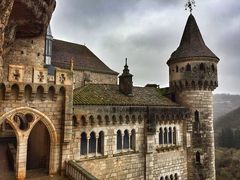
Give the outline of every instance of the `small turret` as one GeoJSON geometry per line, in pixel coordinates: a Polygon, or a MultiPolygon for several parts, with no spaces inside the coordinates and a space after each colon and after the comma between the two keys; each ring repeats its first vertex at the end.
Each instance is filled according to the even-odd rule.
{"type": "Polygon", "coordinates": [[[49,65],[51,64],[52,50],[52,46],[53,38],[50,25],[49,25],[47,29],[47,31],[45,41],[45,65],[49,65]]]}
{"type": "Polygon", "coordinates": [[[132,90],[133,88],[133,84],[132,79],[133,75],[129,73],[129,71],[127,63],[127,57],[126,60],[124,68],[122,75],[119,76],[119,91],[124,94],[129,96],[133,96],[132,90]]]}
{"type": "Polygon", "coordinates": [[[48,75],[49,75],[53,76],[55,73],[55,69],[52,65],[51,63],[52,53],[52,48],[53,38],[51,30],[50,23],[47,29],[47,32],[45,38],[45,66],[48,70],[48,75]]]}

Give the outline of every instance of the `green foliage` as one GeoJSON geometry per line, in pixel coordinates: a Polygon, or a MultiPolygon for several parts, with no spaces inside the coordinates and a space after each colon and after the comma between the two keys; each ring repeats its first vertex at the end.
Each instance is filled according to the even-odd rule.
{"type": "Polygon", "coordinates": [[[221,147],[234,148],[238,148],[239,150],[240,146],[240,129],[237,129],[235,130],[231,128],[223,128],[221,133],[219,134],[218,139],[218,145],[221,147]]]}
{"type": "Polygon", "coordinates": [[[239,180],[240,178],[240,170],[239,172],[240,163],[239,158],[240,160],[240,150],[231,148],[217,148],[216,151],[216,172],[217,180],[239,180]]]}
{"type": "Polygon", "coordinates": [[[236,109],[217,119],[214,125],[217,132],[221,131],[222,128],[240,128],[240,107],[236,109]]]}

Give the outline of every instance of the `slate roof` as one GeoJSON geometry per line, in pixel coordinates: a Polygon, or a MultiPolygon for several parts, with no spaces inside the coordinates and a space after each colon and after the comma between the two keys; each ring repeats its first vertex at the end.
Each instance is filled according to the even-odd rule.
{"type": "Polygon", "coordinates": [[[112,70],[107,66],[90,50],[85,46],[84,45],[76,44],[59,40],[54,39],[53,41],[52,50],[52,65],[61,68],[66,69],[70,69],[70,63],[71,59],[74,59],[74,70],[87,70],[95,72],[105,73],[109,74],[118,75],[118,73],[112,70]]]}
{"type": "Polygon", "coordinates": [[[157,88],[147,87],[133,87],[133,96],[127,96],[119,92],[119,87],[118,85],[96,84],[90,84],[83,87],[75,89],[74,91],[73,100],[73,104],[76,105],[118,105],[125,106],[129,105],[134,106],[172,106],[177,107],[180,105],[178,105],[169,99],[161,95],[161,90],[157,88]]]}
{"type": "Polygon", "coordinates": [[[182,38],[179,46],[176,51],[173,52],[169,60],[168,61],[168,65],[171,61],[175,61],[177,59],[189,57],[208,57],[215,58],[219,59],[205,44],[200,31],[197,24],[195,19],[193,15],[191,14],[190,14],[187,21],[182,38]]]}

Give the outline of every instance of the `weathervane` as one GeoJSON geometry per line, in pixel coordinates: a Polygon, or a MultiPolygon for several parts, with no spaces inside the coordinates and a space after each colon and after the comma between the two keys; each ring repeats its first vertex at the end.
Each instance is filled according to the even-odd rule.
{"type": "Polygon", "coordinates": [[[185,9],[186,11],[189,7],[190,13],[192,13],[193,7],[194,6],[195,8],[196,4],[195,6],[195,0],[188,0],[188,1],[185,5],[185,9]]]}

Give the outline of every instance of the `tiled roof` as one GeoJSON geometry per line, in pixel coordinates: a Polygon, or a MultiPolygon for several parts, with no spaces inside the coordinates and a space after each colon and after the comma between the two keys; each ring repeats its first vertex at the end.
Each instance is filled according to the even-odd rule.
{"type": "Polygon", "coordinates": [[[112,70],[101,61],[94,53],[89,50],[86,46],[72,43],[54,39],[53,41],[52,50],[52,65],[65,69],[70,69],[70,62],[72,58],[74,61],[74,70],[87,70],[97,72],[110,74],[117,75],[118,73],[112,70]]]}
{"type": "Polygon", "coordinates": [[[117,85],[94,84],[93,84],[89,84],[81,88],[78,88],[74,90],[74,94],[73,101],[74,105],[123,105],[150,106],[175,106],[173,107],[180,106],[173,102],[169,99],[161,95],[161,90],[157,88],[147,87],[133,87],[133,96],[127,96],[119,92],[119,86],[117,85]]]}
{"type": "Polygon", "coordinates": [[[200,31],[197,24],[195,19],[193,15],[191,13],[190,16],[188,18],[184,31],[180,44],[176,51],[173,52],[168,62],[169,63],[178,59],[190,57],[205,57],[218,58],[205,44],[200,31]]]}

